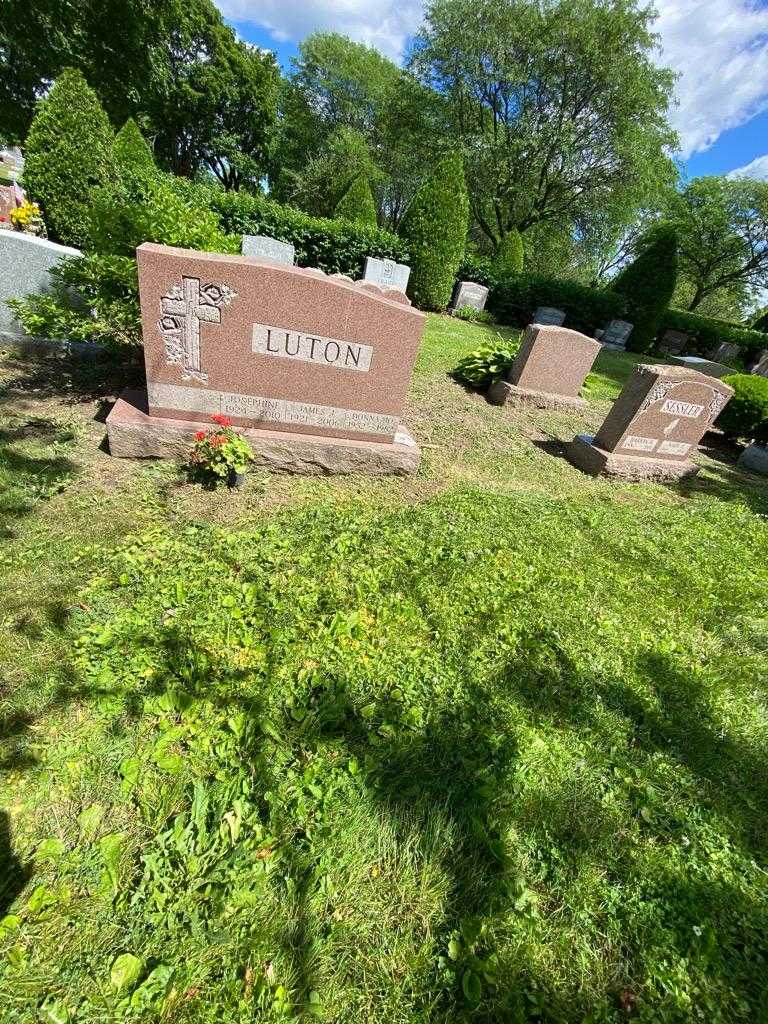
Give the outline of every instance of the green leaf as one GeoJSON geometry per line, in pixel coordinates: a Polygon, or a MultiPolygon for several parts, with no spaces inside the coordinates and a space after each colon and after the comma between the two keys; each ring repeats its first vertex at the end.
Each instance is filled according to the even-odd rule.
{"type": "Polygon", "coordinates": [[[127,991],[133,988],[138,980],[142,967],[142,962],[134,955],[130,953],[124,953],[117,957],[112,966],[110,974],[110,983],[114,991],[118,993],[127,991]]]}
{"type": "Polygon", "coordinates": [[[469,969],[464,972],[462,979],[462,988],[464,995],[468,1002],[476,1004],[480,1001],[482,994],[482,983],[478,975],[473,971],[469,969]]]}
{"type": "Polygon", "coordinates": [[[449,957],[454,961],[458,960],[461,953],[461,943],[455,938],[450,940],[448,948],[449,957]]]}
{"type": "Polygon", "coordinates": [[[56,860],[65,852],[66,848],[63,842],[55,837],[49,837],[40,844],[35,853],[35,860],[56,860]]]}
{"type": "Polygon", "coordinates": [[[103,837],[99,844],[99,849],[107,877],[115,894],[119,888],[119,865],[123,850],[125,833],[113,833],[103,837]]]}

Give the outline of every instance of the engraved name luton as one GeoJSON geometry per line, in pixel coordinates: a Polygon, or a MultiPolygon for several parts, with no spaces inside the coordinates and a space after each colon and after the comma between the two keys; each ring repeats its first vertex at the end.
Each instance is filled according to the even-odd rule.
{"type": "Polygon", "coordinates": [[[268,325],[254,324],[252,335],[252,351],[255,353],[297,360],[337,368],[369,372],[373,351],[371,346],[302,333],[268,325]]]}
{"type": "Polygon", "coordinates": [[[199,278],[183,277],[181,287],[174,285],[161,299],[161,318],[158,322],[158,328],[165,341],[166,356],[168,364],[180,364],[182,368],[182,379],[207,383],[208,375],[202,370],[200,348],[200,323],[221,324],[221,307],[229,305],[238,295],[226,285],[208,284],[202,287],[199,278]]]}

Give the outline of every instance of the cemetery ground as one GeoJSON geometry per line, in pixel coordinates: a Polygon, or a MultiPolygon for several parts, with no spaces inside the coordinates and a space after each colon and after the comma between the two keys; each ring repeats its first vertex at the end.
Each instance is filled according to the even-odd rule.
{"type": "Polygon", "coordinates": [[[405,419],[424,449],[416,479],[295,478],[253,473],[244,492],[201,491],[170,464],[118,461],[101,451],[105,402],[126,378],[122,369],[85,364],[72,368],[5,357],[0,367],[0,652],[3,778],[0,782],[0,1004],[6,1021],[101,1022],[126,1019],[188,1022],[315,1019],[341,1022],[766,1020],[768,936],[768,711],[766,699],[768,640],[768,485],[735,468],[733,451],[709,446],[698,479],[680,486],[635,485],[585,477],[562,457],[562,441],[598,425],[633,365],[632,356],[603,352],[588,380],[589,412],[582,414],[492,407],[447,376],[461,357],[496,331],[430,316],[405,419]]]}

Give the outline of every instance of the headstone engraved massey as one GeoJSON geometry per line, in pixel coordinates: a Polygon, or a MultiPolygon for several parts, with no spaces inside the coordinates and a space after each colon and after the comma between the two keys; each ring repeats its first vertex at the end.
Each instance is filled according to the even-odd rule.
{"type": "Polygon", "coordinates": [[[533,404],[540,408],[582,409],[588,403],[578,395],[583,383],[601,349],[599,342],[575,331],[561,327],[532,324],[527,327],[519,351],[505,381],[495,381],[488,390],[488,399],[492,404],[519,403],[533,404]]]}
{"type": "Polygon", "coordinates": [[[451,308],[455,310],[470,307],[481,312],[485,307],[489,292],[489,288],[473,282],[463,281],[457,283],[454,291],[451,308]]]}
{"type": "Polygon", "coordinates": [[[144,243],[137,251],[147,385],[146,393],[123,395],[107,420],[111,452],[119,456],[174,456],[187,454],[194,434],[215,413],[225,414],[243,429],[261,464],[283,470],[308,473],[363,472],[378,474],[415,472],[420,450],[400,422],[425,319],[399,291],[258,258],[210,254],[144,243]]]}
{"type": "Polygon", "coordinates": [[[618,319],[614,319],[609,322],[602,332],[599,339],[603,345],[611,349],[624,350],[627,342],[633,330],[633,325],[629,322],[618,319]]]}
{"type": "Polygon", "coordinates": [[[364,267],[363,280],[369,282],[405,293],[410,275],[410,266],[403,264],[399,264],[390,259],[382,259],[371,257],[366,257],[364,267]]]}
{"type": "Polygon", "coordinates": [[[631,480],[674,480],[695,475],[699,469],[688,458],[696,449],[702,437],[733,394],[733,389],[721,381],[687,368],[675,366],[638,364],[595,437],[579,435],[565,447],[569,460],[587,472],[621,477],[631,480]]]}
{"type": "Polygon", "coordinates": [[[243,235],[242,244],[242,254],[248,256],[258,256],[293,266],[295,261],[295,247],[291,244],[266,236],[243,235]]]}
{"type": "Polygon", "coordinates": [[[564,311],[551,307],[538,307],[533,314],[532,324],[562,326],[567,315],[564,311]]]}

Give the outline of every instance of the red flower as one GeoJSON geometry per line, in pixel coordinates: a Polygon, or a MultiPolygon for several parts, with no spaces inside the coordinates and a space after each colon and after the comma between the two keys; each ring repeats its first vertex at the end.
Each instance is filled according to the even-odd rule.
{"type": "Polygon", "coordinates": [[[221,434],[215,435],[212,439],[212,443],[217,446],[220,446],[227,443],[228,439],[226,435],[221,434]]]}
{"type": "Polygon", "coordinates": [[[196,432],[195,437],[195,441],[200,441],[204,439],[206,435],[206,432],[202,430],[196,432]]]}
{"type": "Polygon", "coordinates": [[[223,427],[228,427],[232,425],[232,420],[226,416],[222,414],[215,414],[211,416],[211,421],[223,427]]]}

